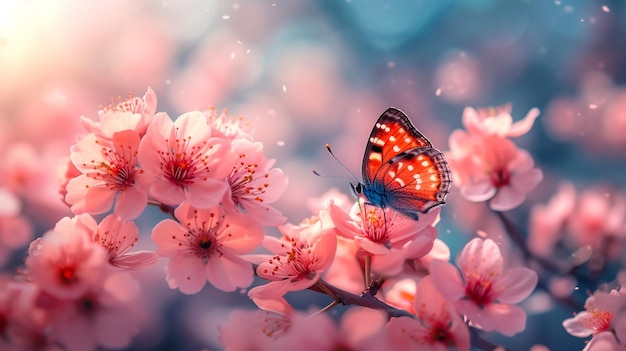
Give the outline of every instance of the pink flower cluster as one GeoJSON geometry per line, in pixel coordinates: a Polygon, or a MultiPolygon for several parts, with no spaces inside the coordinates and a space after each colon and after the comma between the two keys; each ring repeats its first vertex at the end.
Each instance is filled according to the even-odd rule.
{"type": "Polygon", "coordinates": [[[621,272],[618,278],[618,287],[609,291],[596,290],[585,302],[585,311],[578,313],[572,318],[567,319],[562,323],[568,333],[574,336],[582,338],[592,337],[583,350],[588,351],[613,350],[622,350],[626,349],[626,272],[621,272]]]}
{"type": "MultiPolygon", "coordinates": [[[[247,287],[253,282],[253,264],[241,258],[259,246],[264,237],[263,226],[281,224],[286,220],[272,205],[287,187],[287,179],[281,170],[273,167],[274,161],[264,157],[262,144],[254,140],[245,123],[212,109],[185,113],[174,121],[164,112],[156,112],[156,94],[149,88],[143,98],[132,97],[100,110],[98,121],[81,118],[87,133],[79,136],[62,171],[61,195],[75,216],[60,219],[53,229],[31,243],[18,281],[3,283],[0,293],[0,349],[91,350],[97,348],[125,348],[140,330],[142,322],[139,300],[141,292],[139,284],[128,271],[142,269],[157,263],[160,256],[169,258],[165,270],[168,285],[186,294],[198,293],[207,282],[225,292],[247,287]],[[133,220],[143,213],[147,205],[153,205],[174,216],[159,223],[152,229],[152,238],[157,251],[131,251],[139,239],[139,230],[133,220]],[[98,222],[93,216],[109,214],[98,222]]],[[[17,245],[31,230],[20,221],[19,181],[0,186],[0,196],[4,204],[0,214],[0,225],[15,234],[11,239],[17,245]]]]}
{"type": "Polygon", "coordinates": [[[506,105],[502,107],[476,110],[470,107],[466,108],[463,114],[463,123],[467,131],[457,130],[452,133],[449,140],[450,151],[446,153],[455,185],[459,187],[462,195],[468,200],[477,202],[488,201],[491,208],[496,211],[504,211],[512,209],[520,205],[526,199],[526,194],[534,188],[543,178],[542,171],[534,166],[534,162],[531,155],[526,151],[517,147],[510,139],[528,133],[540,112],[535,108],[530,110],[524,119],[514,123],[511,114],[511,105],[506,105]]]}
{"type": "MultiPolygon", "coordinates": [[[[515,305],[533,292],[538,280],[537,274],[528,268],[518,267],[505,270],[503,264],[504,258],[497,244],[490,239],[475,238],[465,247],[458,260],[461,274],[448,262],[450,250],[437,237],[435,226],[439,219],[439,209],[422,215],[417,222],[390,209],[377,208],[360,200],[351,205],[346,196],[333,190],[310,204],[319,214],[298,225],[281,226],[282,238],[266,237],[263,244],[273,254],[248,256],[258,264],[257,275],[271,282],[250,290],[248,294],[260,308],[275,314],[235,311],[220,328],[220,341],[226,350],[246,349],[245,345],[253,345],[260,350],[281,349],[281,345],[300,345],[314,349],[332,349],[340,346],[365,350],[384,349],[424,349],[441,350],[454,346],[463,351],[470,349],[470,334],[466,320],[474,327],[488,331],[497,331],[510,336],[525,329],[526,314],[523,309],[515,305]],[[326,332],[323,345],[310,333],[318,333],[328,322],[321,314],[305,320],[284,298],[285,293],[309,288],[334,296],[336,287],[342,287],[336,300],[346,303],[344,294],[377,294],[372,289],[381,291],[380,300],[389,308],[403,309],[411,314],[382,317],[367,317],[363,310],[351,311],[372,319],[372,325],[360,326],[358,338],[354,331],[346,329],[342,338],[328,337],[335,334],[326,332]]],[[[360,322],[355,319],[352,329],[360,322]]]]}

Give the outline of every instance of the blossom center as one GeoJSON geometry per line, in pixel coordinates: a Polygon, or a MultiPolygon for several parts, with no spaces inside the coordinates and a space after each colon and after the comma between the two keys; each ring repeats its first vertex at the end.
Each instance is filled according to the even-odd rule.
{"type": "MultiPolygon", "coordinates": [[[[276,255],[269,260],[269,263],[274,266],[271,274],[275,276],[284,277],[291,277],[293,282],[303,279],[315,279],[316,273],[311,267],[319,260],[313,256],[313,250],[308,244],[298,243],[294,238],[285,238],[291,242],[291,249],[287,252],[286,256],[282,256],[276,255]]],[[[286,248],[286,243],[282,245],[286,248]]]]}
{"type": "Polygon", "coordinates": [[[594,335],[609,329],[612,318],[612,313],[605,311],[600,310],[596,308],[591,308],[593,309],[588,310],[590,317],[582,321],[582,324],[587,328],[593,330],[594,335]]]}
{"type": "Polygon", "coordinates": [[[434,343],[440,343],[449,344],[452,339],[447,327],[441,322],[438,322],[432,326],[430,332],[428,333],[428,337],[431,344],[434,343]]]}
{"type": "Polygon", "coordinates": [[[65,285],[70,285],[76,282],[77,280],[75,269],[74,267],[64,267],[59,270],[59,277],[62,283],[67,284],[65,285]]]}
{"type": "Polygon", "coordinates": [[[490,176],[492,185],[497,188],[500,188],[506,186],[510,184],[510,181],[511,175],[509,171],[505,169],[498,169],[494,171],[492,171],[490,176]]]}
{"type": "MultiPolygon", "coordinates": [[[[269,186],[267,182],[259,185],[251,184],[254,180],[259,166],[257,163],[245,163],[244,161],[240,161],[233,169],[229,178],[229,183],[232,194],[232,198],[235,204],[239,204],[242,198],[251,198],[255,201],[262,202],[264,201],[262,195],[265,194],[266,190],[269,186]]],[[[244,154],[240,154],[238,158],[242,159],[247,156],[244,154]]],[[[270,176],[266,173],[263,177],[267,178],[270,176]]]]}
{"type": "Polygon", "coordinates": [[[471,274],[467,280],[465,290],[466,296],[472,301],[481,307],[488,304],[492,301],[491,293],[492,289],[492,280],[475,274],[471,274]]]}
{"type": "Polygon", "coordinates": [[[132,151],[130,146],[123,147],[124,152],[120,154],[118,152],[108,148],[103,148],[102,151],[104,160],[94,166],[95,173],[92,174],[93,178],[103,180],[107,186],[116,190],[123,191],[129,187],[135,186],[136,174],[144,172],[136,167],[137,150],[132,151]]]}
{"type": "Polygon", "coordinates": [[[387,245],[389,244],[389,238],[387,224],[384,216],[381,216],[378,208],[372,207],[371,209],[366,211],[364,217],[363,223],[365,224],[363,229],[366,237],[372,241],[378,243],[383,243],[387,245]]]}

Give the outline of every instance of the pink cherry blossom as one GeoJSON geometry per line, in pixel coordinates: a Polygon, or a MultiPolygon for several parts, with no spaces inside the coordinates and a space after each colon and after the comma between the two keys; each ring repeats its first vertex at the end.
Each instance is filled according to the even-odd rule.
{"type": "Polygon", "coordinates": [[[206,117],[200,112],[196,111],[183,114],[174,123],[166,114],[159,114],[154,117],[139,147],[139,161],[142,167],[151,179],[150,195],[162,203],[175,206],[186,200],[192,206],[200,208],[210,208],[216,206],[223,197],[228,187],[225,178],[231,172],[234,162],[234,156],[229,152],[230,148],[225,139],[213,137],[211,128],[207,123],[206,117]]]}
{"type": "Polygon", "coordinates": [[[487,331],[496,330],[505,335],[511,336],[525,328],[526,314],[523,309],[515,305],[531,294],[537,284],[538,278],[537,274],[528,268],[520,267],[513,268],[503,271],[503,257],[497,244],[490,239],[473,238],[464,248],[458,258],[462,276],[452,264],[443,261],[435,260],[431,263],[430,271],[434,284],[443,296],[449,301],[454,302],[458,311],[463,314],[477,327],[487,331]]]}
{"type": "Polygon", "coordinates": [[[336,234],[333,228],[323,228],[321,219],[311,223],[304,223],[299,226],[288,224],[279,228],[283,236],[279,239],[271,236],[266,236],[263,241],[263,246],[273,253],[270,255],[264,255],[250,256],[250,260],[259,264],[256,270],[258,276],[271,282],[255,287],[248,292],[248,296],[262,309],[284,315],[288,315],[294,310],[283,297],[287,292],[303,290],[309,288],[319,280],[321,275],[330,265],[334,257],[337,244],[336,234]]]}
{"type": "Polygon", "coordinates": [[[547,204],[537,204],[532,207],[529,219],[529,237],[528,246],[534,253],[542,256],[547,257],[553,254],[553,249],[555,245],[561,237],[563,227],[565,226],[569,217],[573,211],[576,201],[576,191],[573,185],[568,182],[563,182],[559,187],[557,192],[550,200],[547,204]]]}
{"type": "Polygon", "coordinates": [[[218,326],[219,334],[219,342],[225,351],[250,350],[275,350],[275,340],[281,337],[288,331],[291,326],[291,322],[287,317],[260,310],[233,310],[226,321],[218,326]]]}
{"type": "Polygon", "coordinates": [[[579,312],[572,318],[567,319],[563,322],[563,326],[569,334],[582,338],[592,337],[585,347],[584,351],[626,349],[626,317],[626,272],[622,272],[618,276],[620,287],[607,292],[599,290],[593,293],[585,302],[585,311],[579,312]],[[612,346],[612,348],[607,348],[607,346],[612,346]]]}
{"type": "Polygon", "coordinates": [[[523,119],[517,122],[513,123],[513,119],[511,115],[512,106],[510,103],[499,107],[483,108],[477,110],[471,107],[466,107],[463,113],[462,121],[465,127],[470,133],[483,136],[494,135],[500,137],[516,137],[527,133],[532,127],[536,118],[541,114],[537,108],[531,109],[523,119]]]}
{"type": "Polygon", "coordinates": [[[175,211],[176,221],[168,219],[162,221],[155,226],[152,232],[152,238],[158,247],[157,254],[169,258],[166,268],[166,278],[170,288],[177,288],[185,294],[194,294],[200,291],[207,281],[218,289],[225,291],[234,291],[237,287],[244,288],[249,286],[253,280],[253,270],[251,264],[243,260],[239,255],[248,254],[261,244],[263,236],[262,228],[248,217],[237,213],[229,213],[220,207],[208,209],[195,209],[189,202],[184,202],[175,211]]]}
{"type": "Polygon", "coordinates": [[[43,158],[31,144],[23,143],[15,143],[10,146],[2,157],[2,164],[0,168],[0,178],[4,187],[8,188],[12,193],[28,198],[35,198],[41,195],[43,185],[46,173],[46,170],[43,162],[43,158]]]}
{"type": "Polygon", "coordinates": [[[219,338],[221,346],[226,350],[256,350],[263,351],[297,349],[302,351],[331,350],[376,350],[387,349],[381,332],[386,321],[385,315],[379,311],[355,307],[345,312],[338,326],[328,314],[319,314],[311,316],[298,311],[287,317],[273,314],[265,311],[248,311],[236,310],[231,313],[227,321],[219,326],[219,338]]]}
{"type": "Polygon", "coordinates": [[[125,273],[117,273],[108,276],[76,298],[53,301],[48,301],[49,308],[53,310],[54,315],[50,330],[51,337],[57,340],[69,351],[83,351],[96,350],[96,346],[112,349],[119,349],[129,346],[133,336],[139,332],[141,325],[141,315],[137,307],[137,300],[139,296],[139,291],[136,281],[125,273]]]}
{"type": "Polygon", "coordinates": [[[440,210],[436,209],[420,216],[419,221],[414,221],[405,216],[401,215],[390,209],[383,209],[357,201],[353,206],[349,214],[347,213],[333,203],[329,205],[330,216],[340,235],[355,242],[361,249],[360,255],[367,255],[372,257],[372,268],[374,272],[394,275],[399,273],[405,260],[421,257],[429,252],[437,235],[434,225],[438,220],[440,210]]]}
{"type": "Polygon", "coordinates": [[[360,248],[353,240],[338,236],[337,239],[337,247],[335,257],[328,269],[324,272],[323,277],[325,281],[339,288],[359,295],[364,290],[363,260],[356,256],[360,248]]]}
{"type": "Polygon", "coordinates": [[[116,132],[127,130],[132,130],[136,132],[142,137],[145,133],[147,128],[156,112],[157,100],[156,93],[150,87],[142,98],[134,97],[130,93],[128,98],[114,105],[113,101],[109,106],[102,109],[98,112],[100,120],[95,122],[85,117],[81,117],[81,121],[86,130],[99,136],[106,139],[111,139],[116,132]]]}
{"type": "Polygon", "coordinates": [[[152,251],[144,251],[128,252],[135,244],[138,240],[139,231],[134,222],[122,222],[116,215],[109,215],[102,220],[93,234],[93,240],[103,246],[108,252],[108,260],[113,266],[129,269],[135,269],[144,268],[153,265],[158,261],[158,257],[156,253],[152,251]]]}
{"type": "Polygon", "coordinates": [[[425,350],[442,351],[454,346],[461,351],[470,351],[470,337],[468,327],[456,312],[453,306],[443,298],[435,286],[430,275],[419,281],[412,300],[413,309],[417,319],[406,317],[394,318],[388,322],[385,330],[391,346],[395,350],[425,350]]]}
{"type": "Polygon", "coordinates": [[[58,298],[75,298],[85,293],[94,283],[101,280],[106,268],[106,252],[102,247],[91,240],[91,234],[97,225],[89,215],[80,215],[72,218],[65,217],[59,221],[53,230],[48,232],[31,243],[28,256],[25,261],[28,274],[34,282],[38,284],[42,290],[58,298]]]}
{"type": "Polygon", "coordinates": [[[146,178],[143,171],[137,164],[137,156],[140,139],[138,132],[129,130],[114,133],[110,141],[99,137],[94,134],[87,134],[76,144],[71,149],[71,159],[74,165],[82,174],[68,182],[65,200],[70,205],[73,212],[77,214],[87,213],[92,214],[99,214],[109,211],[115,201],[114,213],[124,219],[132,219],[137,217],[144,209],[147,203],[146,178]]]}
{"type": "Polygon", "coordinates": [[[266,159],[263,154],[263,144],[259,142],[254,142],[242,138],[233,141],[231,145],[233,153],[239,156],[231,172],[227,179],[230,191],[226,193],[223,204],[233,210],[240,209],[260,223],[266,225],[282,225],[286,220],[279,211],[269,205],[278,200],[287,187],[288,179],[279,168],[272,168],[274,161],[266,159]]]}
{"type": "Polygon", "coordinates": [[[204,113],[207,119],[208,123],[217,133],[221,133],[222,137],[232,140],[240,138],[244,138],[253,141],[252,130],[249,123],[244,121],[242,117],[237,117],[229,116],[227,111],[225,108],[220,114],[216,113],[216,108],[212,107],[207,110],[204,113]]]}
{"type": "MultiPolygon", "coordinates": [[[[595,250],[601,250],[602,245],[605,244],[604,240],[610,237],[614,239],[626,238],[626,196],[613,189],[598,186],[582,191],[578,196],[575,207],[571,215],[567,224],[567,228],[576,246],[581,246],[588,245],[595,250]]],[[[621,256],[623,253],[619,252],[610,256],[621,256]]]]}
{"type": "Polygon", "coordinates": [[[343,315],[338,326],[329,314],[319,314],[308,316],[302,313],[294,313],[290,318],[291,323],[287,332],[283,336],[276,339],[275,346],[272,350],[286,350],[293,349],[295,345],[298,350],[306,351],[329,350],[358,350],[369,351],[390,349],[382,333],[386,320],[385,314],[378,311],[365,308],[353,307],[343,315]]]}
{"type": "Polygon", "coordinates": [[[527,151],[517,148],[510,140],[498,137],[474,137],[460,132],[453,135],[457,141],[450,141],[450,146],[466,148],[462,152],[451,150],[450,155],[450,167],[455,180],[461,180],[459,184],[461,194],[468,200],[478,202],[490,200],[489,204],[492,209],[498,211],[504,211],[512,209],[518,206],[525,200],[526,194],[534,188],[543,178],[542,170],[534,167],[534,162],[531,155],[527,151]]]}
{"type": "Polygon", "coordinates": [[[49,336],[49,327],[52,320],[52,314],[48,309],[38,305],[38,298],[40,291],[37,285],[31,282],[22,282],[18,283],[14,281],[7,282],[3,280],[0,284],[0,320],[2,324],[2,338],[0,338],[0,350],[17,350],[21,351],[34,350],[44,350],[51,351],[62,350],[59,346],[54,346],[57,342],[54,337],[49,336]]]}

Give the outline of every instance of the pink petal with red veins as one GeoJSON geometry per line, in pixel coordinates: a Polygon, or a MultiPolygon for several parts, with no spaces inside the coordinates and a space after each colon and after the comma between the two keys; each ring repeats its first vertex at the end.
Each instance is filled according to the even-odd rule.
{"type": "Polygon", "coordinates": [[[231,257],[225,255],[220,257],[211,257],[205,268],[206,276],[211,284],[220,290],[228,292],[233,291],[237,288],[245,288],[251,285],[253,281],[253,269],[250,263],[236,256],[231,257]]]}
{"type": "Polygon", "coordinates": [[[495,298],[502,303],[513,304],[518,303],[528,297],[532,293],[536,286],[538,281],[538,277],[536,272],[527,268],[522,267],[510,268],[502,277],[501,277],[494,282],[493,289],[495,291],[501,291],[495,298]]]}
{"type": "Polygon", "coordinates": [[[532,108],[523,119],[513,123],[507,134],[508,137],[515,137],[520,136],[527,133],[532,127],[536,119],[540,114],[540,110],[537,108],[532,108]]]}
{"type": "Polygon", "coordinates": [[[465,285],[461,278],[461,275],[455,266],[448,262],[437,260],[431,262],[429,270],[434,283],[438,290],[445,299],[449,301],[455,301],[465,297],[465,285]]]}
{"type": "Polygon", "coordinates": [[[160,222],[153,228],[151,238],[158,247],[157,252],[160,256],[169,257],[176,255],[181,248],[180,243],[188,241],[183,235],[187,232],[175,220],[167,219],[160,222]]]}
{"type": "Polygon", "coordinates": [[[460,189],[461,193],[464,197],[470,201],[476,202],[480,202],[488,200],[493,197],[496,193],[496,188],[492,184],[490,180],[486,179],[477,182],[468,184],[464,186],[460,189]]]}
{"type": "Polygon", "coordinates": [[[181,253],[170,258],[165,270],[166,270],[166,279],[170,288],[177,288],[183,293],[188,295],[197,293],[203,288],[207,281],[204,264],[201,262],[203,261],[196,256],[191,254],[183,254],[181,253]]]}
{"type": "Polygon", "coordinates": [[[498,189],[497,193],[489,203],[490,208],[496,211],[505,211],[510,210],[518,206],[523,203],[526,197],[526,193],[523,193],[514,188],[509,186],[505,186],[498,189]]]}

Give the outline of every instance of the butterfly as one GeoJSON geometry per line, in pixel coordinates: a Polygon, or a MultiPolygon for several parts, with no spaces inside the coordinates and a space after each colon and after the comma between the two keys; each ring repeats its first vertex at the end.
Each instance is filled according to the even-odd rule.
{"type": "Polygon", "coordinates": [[[396,108],[390,107],[379,117],[372,130],[368,140],[363,159],[362,168],[363,183],[351,184],[353,190],[357,196],[364,195],[369,204],[385,209],[390,208],[414,220],[418,220],[418,213],[425,213],[434,208],[443,204],[451,186],[451,179],[449,169],[442,152],[433,147],[429,140],[416,129],[406,114],[396,108]]]}

